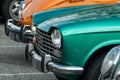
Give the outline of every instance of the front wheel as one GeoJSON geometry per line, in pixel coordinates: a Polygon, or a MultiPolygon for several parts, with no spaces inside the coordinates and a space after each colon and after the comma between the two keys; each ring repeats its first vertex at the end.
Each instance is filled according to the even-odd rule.
{"type": "Polygon", "coordinates": [[[31,59],[31,57],[29,53],[29,47],[30,49],[29,44],[27,44],[25,50],[25,56],[26,60],[30,61],[31,59]]]}
{"type": "Polygon", "coordinates": [[[19,14],[18,13],[20,8],[20,4],[21,0],[4,0],[2,4],[2,15],[4,19],[11,19],[12,18],[17,21],[19,20],[19,14]]]}
{"type": "Polygon", "coordinates": [[[99,77],[101,72],[99,71],[101,71],[101,67],[103,60],[105,56],[105,54],[102,54],[95,59],[93,61],[90,65],[89,67],[88,65],[88,69],[85,74],[84,79],[85,80],[99,80],[99,77]]]}
{"type": "Polygon", "coordinates": [[[6,36],[9,36],[9,31],[7,29],[7,24],[8,20],[6,20],[5,23],[5,28],[4,26],[6,36]]]}
{"type": "Polygon", "coordinates": [[[67,80],[63,78],[56,75],[55,75],[57,79],[58,80],[67,80]]]}

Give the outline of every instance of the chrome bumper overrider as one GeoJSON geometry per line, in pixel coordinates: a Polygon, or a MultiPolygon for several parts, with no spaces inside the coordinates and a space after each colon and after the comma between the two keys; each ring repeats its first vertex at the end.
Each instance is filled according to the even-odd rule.
{"type": "Polygon", "coordinates": [[[13,19],[8,19],[8,20],[5,25],[5,30],[6,36],[7,36],[11,39],[18,42],[29,43],[31,41],[32,41],[34,35],[32,31],[30,30],[30,26],[29,25],[19,26],[15,25],[15,23],[13,19]]]}
{"type": "Polygon", "coordinates": [[[8,37],[10,37],[11,40],[12,38],[12,40],[20,42],[20,37],[21,27],[17,26],[13,24],[13,19],[8,19],[8,20],[5,25],[5,32],[8,37]]]}
{"type": "MultiPolygon", "coordinates": [[[[72,74],[76,75],[74,74],[79,74],[79,75],[83,73],[84,69],[82,67],[74,66],[69,66],[57,63],[56,63],[52,61],[51,60],[51,55],[47,54],[46,54],[43,56],[39,55],[34,49],[33,47],[33,49],[29,49],[30,54],[32,59],[33,66],[41,72],[47,72],[51,71],[55,73],[62,74],[72,75],[72,74]]],[[[33,44],[29,45],[30,46],[33,44]]]]}

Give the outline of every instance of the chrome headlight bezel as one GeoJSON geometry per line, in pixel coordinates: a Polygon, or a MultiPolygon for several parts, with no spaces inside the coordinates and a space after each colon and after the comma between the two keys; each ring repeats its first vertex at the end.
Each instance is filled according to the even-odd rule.
{"type": "Polygon", "coordinates": [[[37,31],[37,28],[34,26],[32,26],[32,33],[35,35],[37,31]]]}
{"type": "Polygon", "coordinates": [[[117,65],[118,60],[119,62],[120,54],[120,46],[119,46],[112,48],[108,53],[103,61],[101,69],[101,73],[103,76],[107,76],[108,75],[110,71],[112,71],[113,68],[116,63],[117,65]]]}
{"type": "Polygon", "coordinates": [[[59,30],[58,29],[54,29],[51,34],[52,44],[53,42],[54,47],[59,48],[60,50],[61,46],[61,34],[59,30]]]}

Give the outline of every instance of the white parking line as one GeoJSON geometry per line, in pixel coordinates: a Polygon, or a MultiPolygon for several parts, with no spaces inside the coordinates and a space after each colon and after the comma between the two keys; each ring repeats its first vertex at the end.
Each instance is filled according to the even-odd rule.
{"type": "Polygon", "coordinates": [[[6,46],[0,46],[1,47],[21,47],[19,48],[24,47],[26,46],[21,46],[11,45],[13,46],[9,45],[8,46],[4,45],[6,46]]]}
{"type": "MultiPolygon", "coordinates": [[[[45,73],[19,73],[15,74],[0,74],[0,76],[17,76],[20,75],[18,76],[29,75],[42,75],[47,74],[45,73]]],[[[47,73],[48,74],[52,75],[54,73],[49,72],[51,73],[47,73]]]]}

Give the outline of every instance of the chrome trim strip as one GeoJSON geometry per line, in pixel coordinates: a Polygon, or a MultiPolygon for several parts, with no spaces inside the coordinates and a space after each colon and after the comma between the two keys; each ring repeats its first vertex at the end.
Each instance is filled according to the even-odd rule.
{"type": "Polygon", "coordinates": [[[83,73],[84,69],[82,67],[74,66],[61,65],[53,62],[49,62],[48,65],[48,69],[53,72],[55,73],[66,74],[79,74],[79,75],[83,73]]]}

